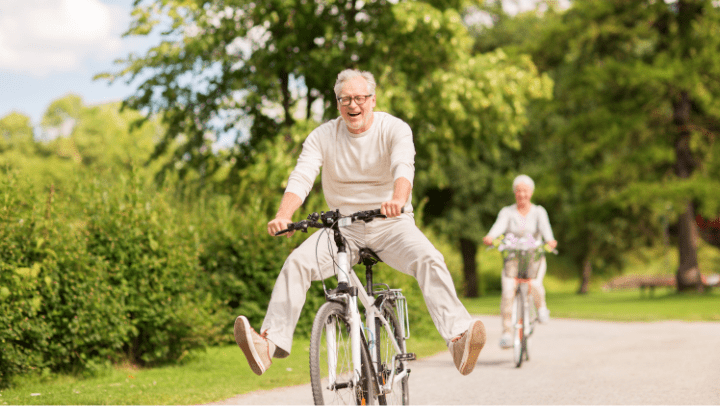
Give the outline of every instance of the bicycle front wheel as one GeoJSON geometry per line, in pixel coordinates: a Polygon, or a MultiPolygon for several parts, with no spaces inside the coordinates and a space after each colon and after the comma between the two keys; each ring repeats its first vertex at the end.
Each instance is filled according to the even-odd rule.
{"type": "MultiPolygon", "coordinates": [[[[393,337],[402,351],[406,352],[405,346],[404,333],[397,318],[395,308],[389,304],[385,303],[382,308],[382,312],[383,316],[387,321],[393,335],[390,335],[385,327],[377,317],[375,324],[376,328],[375,337],[377,338],[375,348],[370,350],[375,352],[378,363],[377,373],[379,384],[383,385],[395,374],[394,378],[405,369],[404,364],[405,361],[392,360],[396,353],[395,347],[393,343],[393,337]]],[[[391,405],[409,405],[409,376],[406,375],[400,379],[394,379],[389,393],[379,395],[378,399],[380,404],[391,405]]]]}
{"type": "Polygon", "coordinates": [[[525,343],[524,328],[525,310],[524,306],[525,302],[522,291],[519,288],[513,300],[513,327],[514,331],[513,336],[513,356],[516,367],[520,367],[523,360],[525,343]]]}
{"type": "Polygon", "coordinates": [[[525,334],[524,357],[526,361],[529,361],[529,352],[531,345],[531,341],[537,321],[537,310],[534,302],[531,298],[526,304],[525,308],[526,312],[526,319],[525,334]]]}
{"type": "Polygon", "coordinates": [[[374,393],[372,367],[367,348],[363,343],[358,343],[361,347],[361,365],[359,373],[360,377],[358,385],[353,384],[352,344],[350,334],[350,323],[346,315],[345,307],[342,303],[329,302],[321,306],[315,318],[311,334],[310,353],[310,365],[311,383],[314,401],[316,405],[332,404],[362,405],[375,403],[374,393]]]}

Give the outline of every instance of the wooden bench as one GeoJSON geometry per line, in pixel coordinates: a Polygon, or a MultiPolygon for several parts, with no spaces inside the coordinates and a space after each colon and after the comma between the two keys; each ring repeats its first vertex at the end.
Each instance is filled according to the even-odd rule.
{"type": "MultiPolygon", "coordinates": [[[[677,284],[675,275],[626,275],[615,278],[603,286],[603,290],[628,289],[639,289],[643,296],[647,290],[650,296],[654,295],[655,288],[661,287],[676,288],[677,284]]],[[[702,282],[706,288],[716,287],[720,287],[720,274],[712,274],[710,275],[701,275],[702,282]]]]}

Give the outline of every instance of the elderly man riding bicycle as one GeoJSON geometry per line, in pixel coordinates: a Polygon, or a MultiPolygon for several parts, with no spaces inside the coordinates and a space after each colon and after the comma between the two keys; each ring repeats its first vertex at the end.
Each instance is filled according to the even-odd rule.
{"type": "MultiPolygon", "coordinates": [[[[276,217],[268,223],[268,232],[272,235],[286,228],[295,212],[307,196],[322,166],[322,186],[328,207],[345,215],[355,212],[379,208],[387,218],[369,223],[356,223],[346,228],[343,233],[348,242],[350,263],[357,263],[360,248],[369,248],[391,267],[417,279],[433,321],[441,336],[445,339],[457,368],[463,376],[472,372],[486,339],[485,327],[480,320],[473,320],[457,297],[453,282],[442,255],[415,225],[411,201],[415,151],[411,129],[405,122],[387,113],[373,111],[376,105],[375,80],[371,73],[348,69],[339,73],[334,89],[341,117],[326,122],[311,132],[305,141],[296,166],[291,174],[276,217]]],[[[316,232],[288,256],[275,284],[266,315],[259,334],[251,328],[246,317],[240,315],[235,322],[235,338],[255,373],[261,375],[270,367],[272,357],[284,358],[290,353],[293,336],[311,281],[324,279],[333,275],[332,253],[327,244],[316,244],[322,233],[316,232]]]]}

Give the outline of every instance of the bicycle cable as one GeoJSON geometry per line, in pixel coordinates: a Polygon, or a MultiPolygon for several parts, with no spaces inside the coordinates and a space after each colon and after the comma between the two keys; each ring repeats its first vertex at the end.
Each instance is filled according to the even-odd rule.
{"type": "MultiPolygon", "coordinates": [[[[334,269],[340,269],[344,274],[350,282],[350,277],[348,271],[342,270],[338,263],[336,262],[331,238],[328,231],[327,241],[328,247],[328,251],[330,255],[334,269]]],[[[318,251],[320,239],[323,237],[320,235],[316,243],[316,261],[318,269],[321,279],[323,290],[327,293],[327,289],[325,283],[325,278],[322,277],[322,271],[319,262],[319,258],[318,251]]],[[[349,249],[349,242],[341,233],[341,237],[344,242],[346,247],[349,249]]],[[[327,232],[328,228],[324,227],[321,231],[323,233],[327,232]]],[[[338,274],[333,269],[333,274],[336,275],[338,274]]],[[[336,227],[337,225],[336,223],[331,227],[336,227]]],[[[349,257],[348,259],[348,265],[350,264],[349,257]]]]}
{"type": "MultiPolygon", "coordinates": [[[[317,267],[323,288],[324,291],[327,296],[327,289],[325,283],[325,279],[322,274],[322,270],[319,263],[319,258],[318,251],[320,239],[322,238],[322,234],[326,232],[328,228],[323,228],[316,242],[316,259],[317,267]]],[[[329,250],[331,257],[333,256],[332,249],[329,249],[329,250]]],[[[329,237],[328,240],[329,242],[329,237]]],[[[333,261],[334,263],[334,258],[333,261]]]]}

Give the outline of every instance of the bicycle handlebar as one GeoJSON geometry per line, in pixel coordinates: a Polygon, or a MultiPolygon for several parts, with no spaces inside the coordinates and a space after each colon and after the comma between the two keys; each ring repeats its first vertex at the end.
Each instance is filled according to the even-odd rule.
{"type": "Polygon", "coordinates": [[[512,234],[508,234],[507,236],[503,235],[500,236],[494,240],[492,245],[487,248],[487,250],[496,249],[501,252],[517,251],[526,252],[538,252],[558,254],[557,249],[550,248],[550,247],[547,243],[543,244],[539,240],[535,240],[531,238],[529,240],[522,237],[517,237],[512,234]]]}
{"type": "MultiPolygon", "coordinates": [[[[374,209],[376,210],[361,211],[354,213],[349,216],[341,216],[338,210],[318,213],[316,212],[309,214],[307,220],[302,220],[298,222],[288,224],[286,229],[280,231],[274,234],[276,236],[292,231],[299,231],[307,233],[308,227],[317,228],[331,228],[344,219],[349,219],[350,223],[361,221],[369,222],[377,218],[387,218],[381,213],[381,209],[374,209]]],[[[404,207],[400,212],[404,214],[404,207]]]]}

